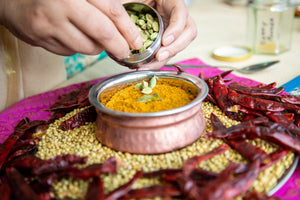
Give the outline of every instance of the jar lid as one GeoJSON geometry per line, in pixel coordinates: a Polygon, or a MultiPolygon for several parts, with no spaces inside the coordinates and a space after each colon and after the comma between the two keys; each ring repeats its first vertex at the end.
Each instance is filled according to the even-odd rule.
{"type": "Polygon", "coordinates": [[[251,49],[243,46],[225,46],[221,47],[214,49],[212,53],[213,57],[219,60],[224,61],[232,62],[233,61],[241,61],[251,57],[252,53],[251,49]]]}

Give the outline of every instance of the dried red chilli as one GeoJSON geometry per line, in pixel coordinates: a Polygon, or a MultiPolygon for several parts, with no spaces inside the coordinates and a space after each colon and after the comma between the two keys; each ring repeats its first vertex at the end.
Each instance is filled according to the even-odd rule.
{"type": "Polygon", "coordinates": [[[97,114],[95,108],[96,107],[91,106],[90,107],[83,110],[77,113],[70,118],[62,122],[59,128],[65,131],[68,130],[73,130],[73,129],[83,125],[88,122],[94,122],[96,119],[97,114]]]}
{"type": "Polygon", "coordinates": [[[21,200],[30,200],[28,199],[35,200],[40,200],[40,198],[38,194],[32,190],[32,189],[27,183],[25,180],[25,179],[15,168],[11,167],[10,168],[6,168],[6,177],[11,188],[13,188],[13,190],[12,194],[16,199],[21,200]]]}
{"type": "Polygon", "coordinates": [[[9,154],[11,149],[13,148],[13,146],[19,138],[20,137],[16,135],[12,135],[8,137],[9,138],[5,140],[3,144],[0,145],[0,153],[1,151],[0,158],[0,171],[2,167],[5,162],[6,159],[9,154]]]}
{"type": "MultiPolygon", "coordinates": [[[[51,186],[53,185],[49,184],[46,184],[41,181],[39,177],[29,177],[33,179],[33,180],[28,183],[31,188],[39,195],[42,200],[53,200],[54,197],[51,186]]],[[[26,180],[31,180],[29,179],[28,179],[26,180]]]]}
{"type": "Polygon", "coordinates": [[[279,149],[272,153],[267,156],[262,162],[260,167],[260,171],[262,171],[271,166],[279,161],[290,152],[290,150],[281,148],[279,148],[279,149]]]}
{"type": "Polygon", "coordinates": [[[226,127],[214,113],[211,113],[210,118],[213,130],[215,131],[218,130],[226,129],[226,127]]]}
{"type": "Polygon", "coordinates": [[[192,172],[195,167],[197,166],[203,161],[216,155],[223,153],[228,150],[229,150],[229,146],[227,145],[221,145],[217,147],[216,148],[209,152],[199,156],[195,156],[186,160],[183,165],[183,173],[185,176],[189,176],[192,172]]]}
{"type": "Polygon", "coordinates": [[[195,168],[190,174],[190,176],[197,180],[197,179],[201,179],[208,180],[216,178],[218,175],[218,173],[210,171],[205,170],[200,168],[195,168]]]}
{"type": "Polygon", "coordinates": [[[80,169],[73,171],[67,172],[67,175],[74,178],[81,179],[86,179],[98,176],[105,173],[109,173],[113,174],[116,173],[117,163],[115,158],[113,157],[111,157],[104,162],[102,163],[98,163],[90,165],[82,169],[80,169]]]}
{"type": "Polygon", "coordinates": [[[285,103],[289,103],[297,105],[300,105],[300,97],[298,96],[293,95],[289,95],[285,94],[287,95],[281,95],[280,97],[281,101],[285,103]]]}
{"type": "Polygon", "coordinates": [[[230,101],[227,87],[221,76],[217,76],[213,81],[213,94],[219,106],[227,116],[228,116],[232,119],[238,120],[239,118],[238,114],[235,112],[231,112],[230,110],[234,105],[235,104],[231,101],[230,101]]]}
{"type": "Polygon", "coordinates": [[[264,116],[264,113],[262,111],[250,109],[240,105],[237,105],[237,107],[238,111],[243,112],[241,113],[248,114],[242,117],[244,117],[248,115],[252,115],[253,116],[259,117],[260,116],[264,116]]]}
{"type": "MultiPolygon", "coordinates": [[[[261,171],[265,169],[278,161],[284,157],[289,151],[290,150],[280,148],[280,149],[274,152],[275,153],[268,154],[264,151],[258,147],[255,146],[248,142],[247,142],[243,139],[236,140],[232,140],[224,138],[225,142],[238,152],[244,157],[250,161],[258,160],[260,161],[262,165],[261,167],[261,171]]],[[[212,113],[210,117],[212,125],[214,131],[226,129],[226,128],[222,123],[217,116],[212,113]]]]}
{"type": "Polygon", "coordinates": [[[51,112],[57,113],[61,113],[65,114],[77,108],[81,107],[86,106],[86,101],[88,98],[87,94],[91,86],[92,85],[87,84],[87,85],[75,90],[73,90],[70,92],[59,97],[57,101],[53,104],[52,104],[48,110],[51,112]],[[83,106],[82,104],[83,102],[83,106]]]}
{"type": "Polygon", "coordinates": [[[253,126],[251,127],[246,127],[243,132],[238,134],[234,134],[230,136],[227,137],[230,139],[239,139],[244,138],[251,139],[260,138],[268,141],[273,142],[281,146],[289,149],[297,153],[300,153],[300,140],[299,138],[294,136],[295,135],[286,134],[285,132],[271,129],[269,127],[261,126],[253,126]]]}
{"type": "Polygon", "coordinates": [[[26,118],[22,120],[15,126],[15,128],[14,132],[10,135],[8,137],[0,146],[0,153],[1,151],[0,158],[0,171],[4,163],[11,150],[19,138],[20,138],[21,134],[16,134],[17,130],[19,130],[23,125],[27,123],[29,119],[27,118],[26,118]]]}
{"type": "Polygon", "coordinates": [[[86,101],[88,101],[88,97],[90,89],[92,86],[93,85],[88,85],[90,84],[86,85],[83,89],[82,87],[81,90],[76,99],[76,102],[80,104],[81,105],[80,107],[86,106],[90,104],[86,101]]]}
{"type": "Polygon", "coordinates": [[[12,166],[18,169],[20,168],[23,169],[31,169],[39,166],[45,161],[39,158],[34,155],[28,154],[26,154],[11,161],[7,163],[8,166],[12,166]]]}
{"type": "MultiPolygon", "coordinates": [[[[242,122],[236,125],[226,128],[217,129],[211,132],[204,135],[203,137],[208,138],[224,138],[228,137],[232,135],[237,135],[242,132],[248,127],[250,127],[254,125],[258,125],[267,122],[269,122],[269,119],[266,117],[259,117],[248,121],[242,122]]],[[[220,123],[218,118],[216,116],[211,118],[213,124],[218,123],[220,123]]]]}
{"type": "Polygon", "coordinates": [[[32,139],[33,135],[33,133],[37,132],[38,129],[40,129],[40,127],[44,127],[47,126],[47,122],[44,120],[34,120],[30,121],[28,118],[28,122],[18,129],[16,130],[16,134],[21,135],[20,139],[22,140],[31,139],[32,139]]]}
{"type": "Polygon", "coordinates": [[[88,98],[88,94],[91,87],[91,84],[87,84],[81,88],[79,88],[61,96],[58,99],[55,103],[51,105],[48,111],[52,112],[52,114],[49,120],[48,119],[48,123],[53,123],[55,120],[64,116],[68,113],[75,109],[80,108],[91,105],[88,98]]]}
{"type": "Polygon", "coordinates": [[[133,177],[132,179],[123,185],[122,185],[108,194],[106,196],[105,194],[105,199],[108,200],[113,200],[121,198],[125,195],[130,191],[133,184],[143,175],[143,171],[138,171],[133,177]]]}
{"type": "Polygon", "coordinates": [[[275,122],[288,129],[297,129],[298,127],[293,123],[294,122],[286,118],[286,116],[282,113],[275,112],[277,113],[271,112],[266,112],[265,114],[272,120],[275,122]]]}
{"type": "Polygon", "coordinates": [[[28,147],[26,146],[36,146],[38,144],[39,140],[38,138],[31,138],[33,139],[29,139],[21,141],[20,140],[16,142],[16,143],[11,150],[10,154],[15,153],[13,152],[23,149],[28,147]]]}
{"type": "Polygon", "coordinates": [[[0,186],[0,199],[3,200],[10,200],[11,198],[12,193],[12,189],[11,189],[7,180],[3,180],[5,181],[1,183],[0,186]]]}
{"type": "MultiPolygon", "coordinates": [[[[298,106],[300,102],[300,98],[296,96],[292,95],[286,95],[281,93],[285,87],[274,88],[276,87],[276,82],[268,84],[263,84],[263,83],[250,87],[239,84],[235,82],[231,83],[227,86],[228,92],[227,96],[230,102],[225,103],[222,101],[217,101],[217,97],[211,91],[216,90],[216,93],[219,92],[224,94],[225,89],[217,91],[219,90],[213,87],[213,84],[216,84],[215,81],[221,75],[217,75],[209,78],[204,78],[209,88],[209,96],[204,100],[209,101],[215,104],[221,107],[225,114],[229,117],[233,119],[244,121],[248,119],[253,118],[264,115],[264,112],[285,112],[284,114],[288,114],[286,112],[285,110],[294,115],[293,121],[298,128],[300,125],[300,121],[299,116],[300,106],[298,106]],[[240,120],[234,112],[240,112],[245,114],[240,116],[240,120]],[[224,110],[224,106],[229,108],[226,113],[224,110]],[[233,103],[236,106],[231,107],[233,103]],[[234,94],[235,96],[231,95],[234,94]]],[[[203,74],[198,75],[203,77],[203,74]]],[[[218,83],[216,87],[219,87],[218,83]]]]}
{"type": "Polygon", "coordinates": [[[256,179],[258,175],[259,171],[259,167],[260,163],[256,160],[248,165],[248,166],[244,172],[237,174],[239,175],[234,175],[236,170],[239,166],[233,166],[232,168],[230,164],[225,170],[224,169],[221,173],[216,179],[209,182],[205,187],[198,191],[197,196],[207,200],[224,199],[231,199],[236,197],[242,194],[247,191],[256,179]]]}
{"type": "Polygon", "coordinates": [[[291,132],[283,127],[275,123],[270,122],[264,123],[264,117],[260,117],[253,120],[247,121],[230,127],[225,129],[219,129],[210,133],[204,135],[204,137],[211,138],[226,138],[229,140],[235,140],[252,139],[259,138],[267,140],[275,143],[281,146],[289,149],[297,153],[300,153],[300,138],[296,136],[291,132]]]}
{"type": "Polygon", "coordinates": [[[105,199],[103,183],[100,177],[97,176],[93,178],[92,181],[89,185],[87,192],[85,196],[85,200],[103,200],[105,199]]]}
{"type": "Polygon", "coordinates": [[[172,185],[152,185],[154,186],[146,187],[147,188],[134,189],[130,190],[126,195],[122,196],[121,200],[138,199],[142,199],[160,197],[164,198],[165,197],[177,197],[181,195],[181,191],[176,187],[172,185]]]}
{"type": "Polygon", "coordinates": [[[232,72],[232,70],[228,70],[230,71],[226,71],[218,75],[211,77],[207,77],[207,78],[201,73],[200,72],[199,77],[205,81],[209,89],[207,97],[205,99],[206,101],[210,101],[215,104],[217,105],[216,99],[214,98],[213,91],[213,84],[214,80],[218,77],[221,77],[224,82],[228,82],[232,80],[231,78],[225,78],[226,76],[232,72]]]}
{"type": "Polygon", "coordinates": [[[173,66],[177,69],[179,73],[186,72],[181,66],[177,64],[173,64],[173,66]]]}
{"type": "Polygon", "coordinates": [[[285,110],[285,108],[282,104],[275,101],[268,100],[255,97],[248,95],[238,93],[232,90],[228,90],[228,97],[231,101],[235,103],[243,106],[249,108],[256,110],[266,111],[279,112],[285,110]]]}
{"type": "Polygon", "coordinates": [[[143,177],[148,178],[157,177],[155,176],[170,175],[168,174],[173,175],[179,173],[183,172],[182,171],[182,169],[171,169],[167,168],[169,169],[161,169],[156,171],[148,172],[143,173],[143,177]]]}
{"type": "Polygon", "coordinates": [[[240,84],[236,82],[233,82],[228,85],[228,88],[240,93],[255,96],[276,96],[280,93],[284,91],[285,88],[283,87],[269,89],[261,88],[253,88],[246,86],[240,84]]]}
{"type": "Polygon", "coordinates": [[[16,146],[11,150],[10,154],[6,160],[6,162],[8,162],[16,157],[26,154],[29,152],[36,150],[37,150],[37,146],[39,141],[39,139],[35,138],[36,139],[31,139],[24,141],[26,142],[19,143],[17,147],[16,146]]]}
{"type": "Polygon", "coordinates": [[[250,106],[254,101],[252,108],[251,106],[250,108],[258,110],[269,111],[275,111],[275,112],[279,111],[288,110],[293,111],[297,110],[298,111],[300,110],[300,106],[296,105],[300,102],[299,97],[291,95],[279,95],[279,93],[283,92],[284,88],[284,87],[275,88],[269,89],[271,88],[264,89],[266,88],[253,88],[246,86],[241,85],[235,82],[229,84],[228,87],[231,90],[233,90],[238,93],[233,93],[233,92],[229,94],[231,98],[232,101],[240,105],[242,105],[246,107],[247,103],[246,102],[250,102],[250,106]],[[275,104],[277,105],[276,108],[277,109],[273,108],[267,106],[263,104],[263,100],[264,101],[270,105],[275,104]],[[237,94],[241,94],[240,97],[244,99],[245,99],[245,102],[239,100],[233,101],[237,98],[237,94]],[[246,101],[247,96],[243,96],[242,94],[249,95],[248,97],[248,101],[246,101]],[[262,105],[264,105],[261,109],[257,108],[262,105]],[[232,97],[231,94],[236,94],[236,96],[232,97]],[[258,99],[255,99],[250,97],[254,97],[258,99]],[[254,105],[258,105],[255,108],[254,105]],[[280,108],[281,106],[281,110],[277,110],[280,108]],[[251,99],[252,101],[249,100],[251,99]]]}
{"type": "Polygon", "coordinates": [[[285,109],[286,110],[294,112],[300,112],[300,106],[288,103],[281,103],[282,105],[285,109]]]}
{"type": "MultiPolygon", "coordinates": [[[[234,163],[230,163],[219,175],[216,179],[213,180],[208,182],[204,187],[199,187],[191,178],[183,176],[179,178],[177,182],[181,189],[187,199],[196,199],[194,200],[201,199],[207,199],[209,200],[210,198],[207,193],[212,193],[213,196],[215,192],[214,190],[218,187],[215,183],[227,183],[230,179],[233,173],[238,169],[240,164],[234,163]]],[[[221,190],[225,189],[226,188],[221,188],[221,190]]],[[[214,199],[218,199],[220,198],[216,198],[214,199]]],[[[222,193],[224,192],[223,190],[222,193]]]]}
{"type": "Polygon", "coordinates": [[[242,140],[225,140],[227,144],[228,144],[234,149],[238,152],[249,161],[253,161],[258,159],[261,162],[268,157],[268,154],[260,148],[255,146],[250,143],[245,141],[246,140],[240,139],[242,140]]]}
{"type": "MultiPolygon", "coordinates": [[[[220,76],[222,78],[224,78],[232,72],[234,70],[228,70],[226,71],[225,71],[217,75],[210,77],[204,78],[205,81],[209,80],[213,80],[220,76]]],[[[232,79],[227,79],[230,80],[232,79]]]]}
{"type": "Polygon", "coordinates": [[[299,129],[300,127],[300,113],[296,113],[294,117],[294,123],[299,129]]]}
{"type": "Polygon", "coordinates": [[[9,154],[14,147],[14,146],[18,141],[20,139],[32,139],[32,134],[34,130],[35,129],[39,126],[41,125],[45,125],[45,121],[41,120],[35,120],[30,122],[29,118],[25,118],[21,120],[16,126],[13,133],[10,135],[8,137],[0,146],[0,153],[1,151],[0,158],[0,171],[2,167],[2,166],[6,160],[9,154]]]}
{"type": "Polygon", "coordinates": [[[269,84],[260,83],[256,85],[251,87],[252,88],[256,88],[267,89],[271,89],[275,87],[276,87],[277,83],[275,82],[273,82],[269,84]]]}
{"type": "MultiPolygon", "coordinates": [[[[167,168],[169,169],[161,169],[156,171],[145,173],[144,172],[143,177],[148,178],[159,176],[161,176],[162,180],[168,182],[176,182],[178,177],[181,176],[182,170],[183,169],[171,169],[167,168]]],[[[217,173],[210,171],[205,170],[200,168],[194,168],[190,174],[190,177],[194,177],[192,178],[196,180],[202,179],[206,180],[206,181],[217,177],[218,175],[217,173]]]]}
{"type": "Polygon", "coordinates": [[[295,116],[295,114],[293,113],[281,113],[288,121],[292,122],[295,116]]]}
{"type": "Polygon", "coordinates": [[[43,160],[38,166],[36,166],[32,169],[32,173],[35,175],[39,175],[54,172],[59,171],[62,169],[67,168],[76,164],[84,164],[87,162],[88,158],[89,157],[81,157],[77,155],[73,154],[67,154],[65,155],[59,155],[54,157],[47,160],[43,160]]]}
{"type": "Polygon", "coordinates": [[[209,93],[208,93],[205,99],[205,101],[209,101],[214,104],[217,105],[217,103],[213,96],[209,93]]]}
{"type": "Polygon", "coordinates": [[[220,107],[224,112],[228,110],[228,108],[232,107],[231,102],[229,102],[228,97],[228,91],[227,87],[221,77],[219,75],[213,82],[213,93],[217,102],[220,107]]]}

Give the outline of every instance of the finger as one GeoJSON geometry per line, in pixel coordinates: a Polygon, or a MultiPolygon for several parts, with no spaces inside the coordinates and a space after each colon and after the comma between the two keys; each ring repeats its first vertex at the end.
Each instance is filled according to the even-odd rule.
{"type": "Polygon", "coordinates": [[[108,0],[110,1],[105,0],[104,4],[103,1],[95,0],[89,0],[89,2],[90,2],[105,14],[114,23],[119,31],[124,37],[125,39],[128,43],[131,48],[135,49],[139,49],[142,47],[143,43],[140,33],[138,29],[131,19],[127,12],[119,0],[108,0]]]}
{"type": "Polygon", "coordinates": [[[85,1],[74,1],[79,3],[75,6],[74,5],[72,11],[69,15],[70,21],[78,28],[96,42],[100,44],[103,48],[112,54],[116,57],[120,59],[126,58],[130,55],[130,50],[127,42],[117,29],[114,24],[106,15],[101,12],[95,7],[85,1]],[[80,2],[86,3],[81,5],[80,2]],[[78,14],[78,9],[80,11],[78,14]]]}
{"type": "Polygon", "coordinates": [[[163,61],[174,56],[179,52],[186,48],[195,38],[197,35],[197,30],[195,25],[194,22],[190,16],[185,27],[185,28],[182,33],[171,45],[167,46],[162,46],[158,51],[155,57],[159,61],[163,61]]]}
{"type": "Polygon", "coordinates": [[[94,41],[82,32],[76,26],[71,23],[67,22],[69,23],[63,23],[60,28],[60,31],[55,34],[55,36],[60,42],[71,50],[75,52],[90,55],[96,55],[103,51],[101,49],[99,43],[98,43],[94,41]]]}
{"type": "Polygon", "coordinates": [[[167,11],[170,12],[170,18],[168,22],[167,27],[163,35],[162,39],[162,43],[164,46],[168,46],[169,45],[179,37],[186,26],[187,21],[188,17],[188,11],[185,3],[183,2],[185,1],[177,1],[177,2],[172,5],[174,5],[172,9],[173,10],[167,11]]]}
{"type": "Polygon", "coordinates": [[[70,56],[75,54],[77,52],[75,52],[68,48],[64,45],[59,42],[59,41],[54,38],[47,38],[47,39],[40,41],[38,46],[39,46],[53,53],[64,56],[70,56]]]}
{"type": "Polygon", "coordinates": [[[139,66],[138,70],[157,70],[159,69],[167,63],[170,59],[169,58],[162,61],[157,61],[156,59],[149,63],[139,66]]]}

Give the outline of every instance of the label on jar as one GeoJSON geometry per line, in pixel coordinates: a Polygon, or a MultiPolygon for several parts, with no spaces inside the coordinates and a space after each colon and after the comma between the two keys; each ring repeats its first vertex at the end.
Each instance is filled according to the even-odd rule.
{"type": "Polygon", "coordinates": [[[256,51],[264,53],[275,53],[277,45],[277,38],[276,38],[279,32],[280,12],[263,11],[261,12],[257,12],[257,23],[256,38],[257,40],[256,45],[257,43],[256,51]]]}

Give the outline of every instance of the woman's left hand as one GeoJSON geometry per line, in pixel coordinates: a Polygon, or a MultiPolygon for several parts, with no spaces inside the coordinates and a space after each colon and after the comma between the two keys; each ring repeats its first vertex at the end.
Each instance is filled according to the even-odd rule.
{"type": "Polygon", "coordinates": [[[162,38],[162,46],[158,51],[153,61],[140,67],[139,69],[158,69],[168,62],[171,58],[184,49],[196,38],[197,34],[197,29],[193,20],[189,14],[188,9],[184,1],[185,0],[141,0],[139,1],[154,7],[160,14],[164,22],[165,31],[162,38]]]}

